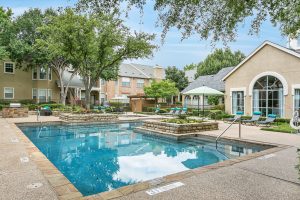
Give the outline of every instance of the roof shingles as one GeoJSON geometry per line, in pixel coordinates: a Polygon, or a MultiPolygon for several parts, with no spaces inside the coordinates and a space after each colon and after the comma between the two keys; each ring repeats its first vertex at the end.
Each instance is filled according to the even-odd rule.
{"type": "Polygon", "coordinates": [[[183,93],[198,87],[205,86],[215,89],[219,91],[225,91],[225,85],[223,81],[222,80],[230,71],[234,69],[234,67],[228,67],[221,69],[217,74],[211,75],[200,76],[194,81],[189,84],[181,93],[183,93]]]}

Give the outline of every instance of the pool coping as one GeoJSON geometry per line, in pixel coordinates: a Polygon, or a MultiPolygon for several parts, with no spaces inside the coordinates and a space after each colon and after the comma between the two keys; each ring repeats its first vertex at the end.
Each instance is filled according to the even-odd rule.
{"type": "MultiPolygon", "coordinates": [[[[241,162],[253,159],[277,152],[281,150],[289,148],[291,146],[244,139],[233,138],[225,136],[221,139],[251,143],[259,145],[265,145],[272,146],[271,148],[239,157],[234,159],[230,159],[216,163],[168,175],[126,186],[121,187],[113,190],[95,194],[94,195],[84,196],[82,194],[54,165],[31,141],[20,129],[17,125],[26,125],[41,124],[36,122],[26,122],[20,123],[8,122],[9,124],[15,132],[18,139],[24,143],[27,154],[28,153],[29,157],[37,166],[56,193],[59,199],[65,200],[70,199],[82,199],[86,200],[97,199],[105,200],[117,198],[141,191],[156,187],[187,178],[200,174],[225,167],[228,167],[241,162]]],[[[65,123],[61,121],[56,121],[52,122],[42,122],[45,124],[68,124],[72,125],[77,124],[95,124],[93,123],[65,123]]],[[[198,133],[190,134],[197,137],[202,135],[215,138],[214,136],[202,133],[198,133]]],[[[125,122],[134,122],[131,120],[122,120],[115,122],[110,123],[125,122]]]]}

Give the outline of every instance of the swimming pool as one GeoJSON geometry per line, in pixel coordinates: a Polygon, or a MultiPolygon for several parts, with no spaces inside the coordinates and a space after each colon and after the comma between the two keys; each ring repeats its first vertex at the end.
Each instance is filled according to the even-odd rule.
{"type": "Polygon", "coordinates": [[[156,178],[186,170],[208,165],[239,156],[263,150],[265,147],[232,142],[228,143],[221,142],[216,150],[215,143],[211,140],[195,138],[186,139],[178,141],[147,135],[133,131],[134,127],[141,126],[141,123],[123,123],[113,124],[61,125],[31,126],[18,126],[24,133],[70,181],[85,196],[107,191],[131,184],[156,178]]]}

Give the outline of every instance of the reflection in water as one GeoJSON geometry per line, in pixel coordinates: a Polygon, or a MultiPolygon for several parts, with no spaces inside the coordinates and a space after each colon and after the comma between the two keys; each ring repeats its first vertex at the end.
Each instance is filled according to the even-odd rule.
{"type": "MultiPolygon", "coordinates": [[[[124,123],[122,124],[84,125],[68,126],[21,127],[23,131],[32,141],[53,163],[84,195],[88,195],[110,190],[130,184],[159,177],[186,170],[215,163],[227,159],[228,155],[238,156],[240,155],[234,155],[238,150],[238,154],[246,153],[250,150],[241,146],[236,147],[232,145],[220,145],[218,152],[214,147],[215,143],[205,142],[192,144],[184,142],[178,143],[174,141],[159,139],[133,132],[133,128],[140,125],[139,123],[124,123]]],[[[257,149],[251,149],[251,151],[257,151],[257,149]]]]}

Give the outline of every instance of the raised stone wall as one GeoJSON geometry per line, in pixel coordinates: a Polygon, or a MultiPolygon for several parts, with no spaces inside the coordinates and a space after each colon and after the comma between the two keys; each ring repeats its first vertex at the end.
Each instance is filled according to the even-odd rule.
{"type": "Polygon", "coordinates": [[[5,118],[15,118],[28,117],[28,108],[3,108],[2,111],[2,117],[5,118]]]}
{"type": "Polygon", "coordinates": [[[208,122],[196,123],[184,124],[180,124],[170,123],[152,120],[146,120],[148,121],[144,121],[142,128],[154,131],[169,133],[174,134],[183,134],[200,132],[214,130],[218,130],[218,123],[216,122],[208,122]]]}
{"type": "Polygon", "coordinates": [[[97,114],[93,113],[89,114],[79,114],[65,113],[61,113],[59,116],[60,119],[67,122],[103,122],[112,121],[116,121],[118,120],[118,116],[113,114],[97,114]]]}

